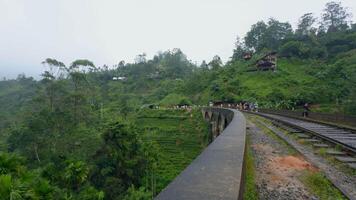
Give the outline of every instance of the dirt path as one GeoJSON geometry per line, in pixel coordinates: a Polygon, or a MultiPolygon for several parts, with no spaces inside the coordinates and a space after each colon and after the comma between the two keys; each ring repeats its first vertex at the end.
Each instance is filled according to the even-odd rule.
{"type": "Polygon", "coordinates": [[[300,176],[306,171],[304,170],[318,171],[311,164],[301,157],[296,155],[295,153],[284,144],[279,141],[275,138],[265,133],[253,123],[249,120],[248,125],[249,128],[247,132],[255,161],[257,190],[259,194],[260,199],[273,200],[285,200],[318,199],[310,194],[298,178],[300,176]]]}

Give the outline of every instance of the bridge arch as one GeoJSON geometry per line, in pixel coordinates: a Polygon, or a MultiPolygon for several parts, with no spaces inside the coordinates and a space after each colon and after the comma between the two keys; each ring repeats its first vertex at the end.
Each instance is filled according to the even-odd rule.
{"type": "Polygon", "coordinates": [[[204,114],[204,119],[207,121],[211,121],[211,114],[212,116],[211,112],[205,111],[204,114]]]}
{"type": "Polygon", "coordinates": [[[216,112],[212,112],[211,118],[210,122],[211,122],[212,129],[211,133],[212,131],[212,137],[214,141],[215,139],[219,134],[219,118],[220,114],[216,112]]]}
{"type": "Polygon", "coordinates": [[[222,125],[223,121],[222,117],[223,118],[221,113],[218,114],[217,124],[217,128],[216,132],[217,136],[219,136],[223,130],[222,125]]]}
{"type": "Polygon", "coordinates": [[[229,122],[227,116],[224,120],[224,129],[228,126],[229,122]]]}

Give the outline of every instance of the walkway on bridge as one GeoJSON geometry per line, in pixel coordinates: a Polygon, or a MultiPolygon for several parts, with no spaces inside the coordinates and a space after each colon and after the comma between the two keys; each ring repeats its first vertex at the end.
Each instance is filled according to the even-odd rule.
{"type": "Polygon", "coordinates": [[[243,176],[246,133],[246,122],[244,116],[238,111],[230,109],[216,108],[205,108],[203,111],[204,116],[211,124],[212,131],[216,137],[210,145],[172,182],[155,198],[158,200],[165,200],[170,199],[174,200],[191,199],[201,200],[214,199],[229,199],[234,200],[242,198],[242,183],[243,176]]]}

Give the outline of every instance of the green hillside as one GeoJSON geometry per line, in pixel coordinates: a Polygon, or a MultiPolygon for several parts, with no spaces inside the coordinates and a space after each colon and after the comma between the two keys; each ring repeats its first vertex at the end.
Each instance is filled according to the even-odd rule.
{"type": "Polygon", "coordinates": [[[140,130],[144,135],[143,139],[147,141],[154,141],[158,146],[160,153],[158,159],[156,175],[156,186],[155,191],[159,192],[173,180],[185,167],[189,165],[194,158],[199,155],[202,150],[208,143],[208,132],[207,125],[202,118],[201,113],[198,109],[192,112],[181,111],[157,110],[143,110],[137,117],[136,123],[140,130]]]}
{"type": "Polygon", "coordinates": [[[21,74],[17,79],[0,81],[0,187],[0,197],[8,197],[12,193],[23,199],[149,199],[159,192],[195,158],[207,144],[208,132],[199,110],[185,111],[172,109],[180,105],[207,105],[211,101],[221,101],[237,102],[244,101],[257,102],[261,108],[284,109],[297,109],[305,103],[311,103],[313,111],[356,115],[356,24],[350,23],[350,14],[339,2],[328,2],[325,7],[321,17],[317,19],[313,14],[307,13],[300,18],[297,29],[293,30],[289,22],[281,22],[273,18],[253,24],[244,37],[235,41],[236,46],[230,59],[224,65],[219,56],[214,56],[211,61],[196,65],[178,48],[159,53],[152,58],[147,58],[145,54],[138,55],[133,64],[122,61],[111,67],[105,66],[97,66],[89,60],[77,60],[66,64],[51,57],[43,60],[44,71],[39,81],[21,74]],[[261,71],[255,63],[268,52],[278,52],[277,70],[261,71]],[[248,60],[243,59],[246,53],[252,54],[252,58],[248,60]]]}

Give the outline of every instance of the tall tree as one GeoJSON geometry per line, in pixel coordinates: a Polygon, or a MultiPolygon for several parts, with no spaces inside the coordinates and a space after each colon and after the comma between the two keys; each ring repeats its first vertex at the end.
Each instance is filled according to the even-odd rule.
{"type": "Polygon", "coordinates": [[[96,68],[94,64],[91,61],[87,60],[77,60],[72,63],[68,69],[69,75],[74,85],[74,93],[72,93],[74,119],[77,124],[80,121],[81,117],[85,116],[86,115],[82,112],[85,110],[81,109],[81,108],[86,102],[87,93],[90,91],[88,87],[89,83],[87,79],[86,72],[89,70],[95,70],[96,68]]]}
{"type": "Polygon", "coordinates": [[[270,50],[274,50],[278,48],[282,42],[283,40],[292,35],[293,31],[291,25],[287,22],[280,22],[277,20],[272,18],[266,23],[262,21],[256,23],[256,24],[252,25],[251,29],[246,35],[245,39],[245,43],[247,47],[258,52],[264,49],[265,48],[270,50]]]}
{"type": "Polygon", "coordinates": [[[125,191],[131,186],[135,186],[137,187],[141,185],[143,177],[147,174],[147,170],[152,170],[153,165],[155,165],[156,161],[150,153],[153,149],[153,146],[147,149],[144,144],[140,139],[136,127],[120,122],[115,122],[110,124],[109,124],[102,136],[104,140],[104,144],[100,150],[97,153],[95,157],[97,167],[92,178],[96,185],[103,189],[107,195],[107,199],[116,199],[124,194],[125,191]]]}
{"type": "Polygon", "coordinates": [[[317,19],[313,16],[313,13],[306,13],[299,19],[298,26],[296,30],[296,34],[303,35],[308,35],[312,33],[315,33],[316,30],[315,29],[313,26],[315,23],[317,19]]]}
{"type": "Polygon", "coordinates": [[[209,62],[209,67],[210,65],[211,69],[215,70],[219,69],[222,65],[223,64],[221,58],[217,55],[215,55],[212,60],[212,61],[209,62]]]}
{"type": "Polygon", "coordinates": [[[244,55],[247,51],[247,50],[244,43],[241,40],[239,36],[237,36],[235,44],[235,49],[233,50],[233,54],[231,58],[234,62],[234,60],[242,59],[244,55]]]}
{"type": "Polygon", "coordinates": [[[251,30],[248,32],[247,33],[244,39],[247,47],[256,51],[260,50],[261,49],[263,45],[264,39],[265,34],[268,27],[267,26],[264,21],[260,21],[253,25],[252,24],[251,30]]]}
{"type": "Polygon", "coordinates": [[[266,48],[273,50],[279,49],[278,48],[286,38],[290,37],[293,33],[293,31],[291,25],[287,22],[281,22],[275,19],[271,18],[268,22],[268,26],[267,31],[265,37],[264,36],[266,48]]]}
{"type": "Polygon", "coordinates": [[[204,59],[200,65],[200,68],[204,69],[208,69],[208,65],[204,59]]]}
{"type": "Polygon", "coordinates": [[[60,77],[64,74],[62,73],[66,68],[66,67],[63,62],[58,61],[55,59],[47,58],[46,60],[42,62],[43,65],[49,69],[45,70],[43,74],[41,75],[43,78],[42,82],[43,82],[45,86],[46,96],[48,96],[49,102],[50,111],[54,112],[54,100],[56,95],[55,93],[56,87],[58,87],[55,81],[57,77],[58,78],[60,77]]]}
{"type": "Polygon", "coordinates": [[[328,2],[325,6],[324,12],[322,14],[322,20],[321,25],[323,29],[328,31],[329,32],[334,32],[339,30],[343,30],[348,28],[348,24],[350,19],[351,19],[352,15],[348,10],[348,9],[342,6],[341,2],[337,2],[331,1],[332,2],[328,2]]]}
{"type": "Polygon", "coordinates": [[[146,53],[144,53],[137,55],[135,58],[135,63],[137,64],[141,63],[145,63],[147,59],[146,58],[147,54],[146,56],[146,53]]]}

